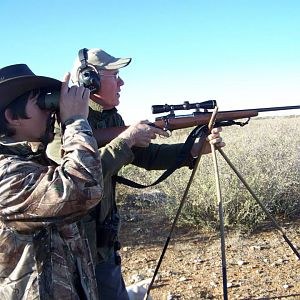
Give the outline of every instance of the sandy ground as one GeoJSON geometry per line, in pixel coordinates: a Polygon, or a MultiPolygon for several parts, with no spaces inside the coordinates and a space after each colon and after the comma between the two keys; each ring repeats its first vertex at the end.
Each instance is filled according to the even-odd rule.
{"type": "MultiPolygon", "coordinates": [[[[277,229],[266,227],[256,234],[246,235],[239,232],[226,232],[226,263],[228,299],[300,299],[300,262],[277,229]]],[[[155,299],[223,299],[222,270],[219,233],[210,233],[200,232],[194,228],[176,228],[172,237],[161,266],[159,270],[158,277],[151,291],[151,296],[155,299]]],[[[153,208],[122,207],[123,222],[121,234],[123,248],[121,252],[124,277],[127,285],[152,277],[170,229],[170,223],[153,208]]],[[[279,223],[286,232],[288,239],[300,250],[300,221],[287,223],[279,223]]]]}

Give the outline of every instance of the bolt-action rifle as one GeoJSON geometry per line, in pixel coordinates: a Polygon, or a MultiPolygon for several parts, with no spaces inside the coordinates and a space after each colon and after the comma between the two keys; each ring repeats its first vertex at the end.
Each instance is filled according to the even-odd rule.
{"type": "MultiPolygon", "coordinates": [[[[216,100],[209,100],[199,103],[194,103],[184,102],[183,104],[175,105],[152,105],[152,113],[155,114],[169,112],[167,115],[158,117],[150,125],[160,128],[167,131],[171,131],[201,125],[208,124],[212,114],[211,110],[216,107],[216,100]],[[189,110],[192,109],[196,110],[192,114],[184,115],[175,115],[175,110],[189,110]]],[[[255,117],[261,112],[266,112],[287,110],[300,109],[300,105],[294,106],[273,107],[265,108],[261,108],[241,110],[223,111],[219,111],[216,117],[216,126],[223,126],[236,125],[245,126],[250,120],[250,118],[255,117]],[[235,121],[242,119],[247,119],[246,121],[242,122],[235,121]]],[[[123,126],[121,127],[116,127],[96,129],[93,131],[99,147],[108,143],[126,129],[129,127],[127,126],[123,126]]]]}

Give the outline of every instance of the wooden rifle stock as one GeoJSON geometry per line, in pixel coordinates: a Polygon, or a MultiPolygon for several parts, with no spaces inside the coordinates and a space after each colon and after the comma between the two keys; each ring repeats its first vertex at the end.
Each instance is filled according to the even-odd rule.
{"type": "MultiPolygon", "coordinates": [[[[201,125],[208,124],[210,120],[212,113],[210,112],[202,112],[192,116],[162,117],[156,119],[154,123],[156,126],[166,130],[174,130],[186,128],[201,125]]],[[[225,121],[230,121],[234,120],[254,117],[258,115],[258,111],[254,110],[237,110],[235,111],[218,112],[215,120],[216,122],[225,121]]]]}
{"type": "MultiPolygon", "coordinates": [[[[202,112],[191,116],[169,116],[161,117],[157,118],[155,122],[150,124],[165,130],[171,130],[169,131],[180,129],[201,125],[208,124],[212,114],[211,112],[202,112]]],[[[112,140],[118,136],[130,126],[121,126],[123,127],[100,128],[92,130],[97,141],[99,148],[107,144],[112,140]]],[[[232,111],[218,112],[216,118],[216,122],[225,121],[230,121],[234,120],[254,117],[258,115],[258,111],[254,109],[255,110],[240,110],[232,111]]]]}
{"type": "Polygon", "coordinates": [[[119,127],[101,128],[93,129],[93,133],[99,147],[105,146],[107,144],[122,133],[122,132],[126,130],[129,126],[123,126],[119,127]]]}

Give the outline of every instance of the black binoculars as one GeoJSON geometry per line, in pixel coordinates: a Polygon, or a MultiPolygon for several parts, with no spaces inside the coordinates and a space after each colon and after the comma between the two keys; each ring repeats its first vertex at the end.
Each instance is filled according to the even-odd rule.
{"type": "Polygon", "coordinates": [[[42,109],[55,111],[59,109],[59,107],[60,91],[58,90],[56,91],[55,91],[47,93],[41,92],[37,100],[37,105],[42,109]]]}

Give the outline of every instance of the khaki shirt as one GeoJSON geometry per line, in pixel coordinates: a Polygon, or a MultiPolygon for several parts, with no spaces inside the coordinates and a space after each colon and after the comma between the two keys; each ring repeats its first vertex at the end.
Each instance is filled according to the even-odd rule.
{"type": "Polygon", "coordinates": [[[93,138],[89,124],[84,119],[76,119],[66,127],[62,142],[65,153],[59,166],[47,159],[42,148],[26,142],[20,143],[13,143],[7,139],[0,141],[0,250],[0,299],[84,299],[98,299],[94,268],[86,237],[82,226],[78,223],[79,219],[98,203],[102,197],[103,191],[102,171],[100,158],[95,139],[93,138]]]}

